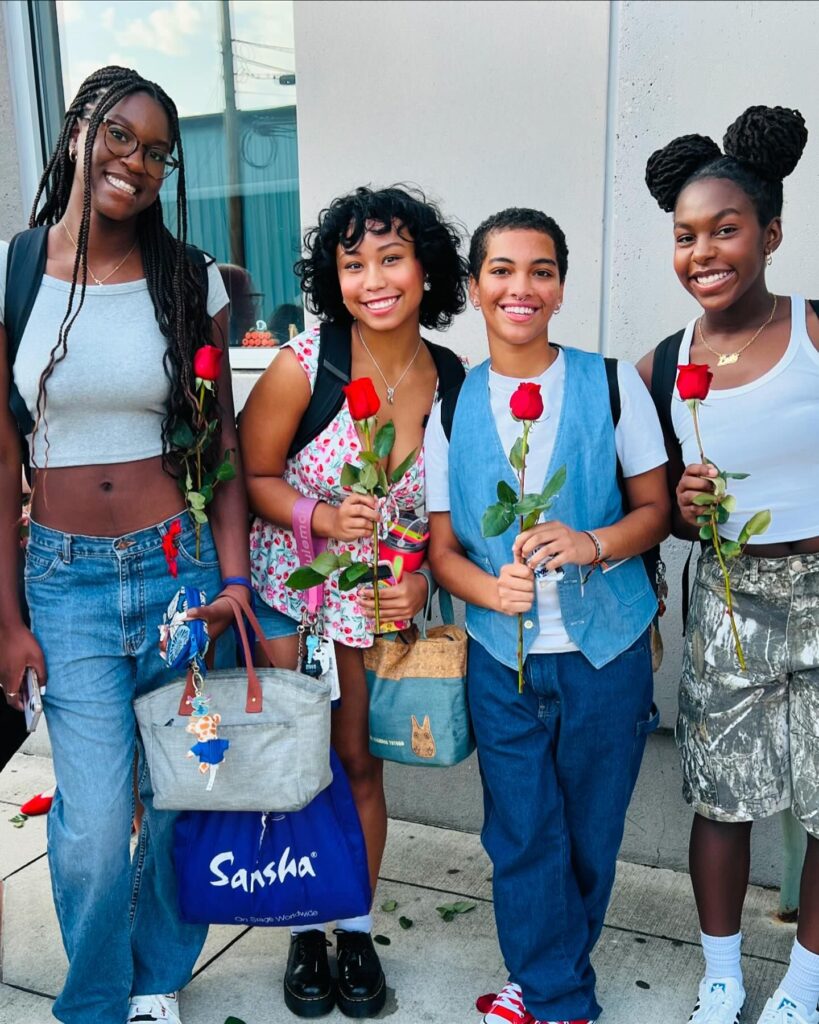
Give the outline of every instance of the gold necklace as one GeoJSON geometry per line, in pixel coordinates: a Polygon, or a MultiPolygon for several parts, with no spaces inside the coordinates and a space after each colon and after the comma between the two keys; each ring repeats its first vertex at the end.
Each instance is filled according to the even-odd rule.
{"type": "MultiPolygon", "coordinates": [[[[137,238],[134,243],[120,262],[107,274],[101,279],[96,276],[88,263],[86,258],[86,268],[97,286],[101,286],[117,272],[123,265],[134,251],[137,245],[137,238]]],[[[64,219],[62,225],[69,239],[76,249],[78,248],[77,243],[68,228],[64,219]]]]}
{"type": "Polygon", "coordinates": [[[355,321],[356,330],[360,341],[382,379],[386,389],[386,399],[389,404],[393,404],[395,391],[402,381],[416,360],[422,344],[422,340],[420,336],[417,347],[413,356],[397,380],[394,385],[390,386],[384,374],[375,358],[364,341],[358,322],[355,321]]]}
{"type": "Polygon", "coordinates": [[[777,304],[777,296],[774,295],[772,312],[769,317],[757,330],[753,335],[739,350],[729,353],[722,353],[713,348],[708,342],[705,337],[702,328],[702,320],[704,315],[699,318],[697,325],[700,340],[703,346],[714,355],[718,356],[718,360],[717,367],[735,364],[743,352],[753,344],[764,330],[772,321],[775,315],[777,304]]]}

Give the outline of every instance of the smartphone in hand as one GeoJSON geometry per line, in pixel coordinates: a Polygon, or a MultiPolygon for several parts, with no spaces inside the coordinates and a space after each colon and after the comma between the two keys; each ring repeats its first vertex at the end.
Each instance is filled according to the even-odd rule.
{"type": "Polygon", "coordinates": [[[21,688],[21,694],[23,701],[23,707],[28,733],[35,732],[43,710],[41,695],[41,690],[36,672],[30,666],[26,671],[21,688]]]}

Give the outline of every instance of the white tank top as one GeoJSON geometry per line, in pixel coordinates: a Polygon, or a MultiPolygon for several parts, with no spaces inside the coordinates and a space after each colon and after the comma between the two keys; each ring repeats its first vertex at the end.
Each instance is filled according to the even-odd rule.
{"type": "MultiPolygon", "coordinates": [[[[747,480],[729,480],[729,491],[737,498],[737,507],[719,533],[727,539],[737,540],[740,529],[755,512],[769,508],[772,514],[772,525],[757,543],[779,543],[819,536],[819,355],[807,332],[804,298],[794,295],[791,300],[791,337],[781,360],[756,381],[734,388],[711,391],[698,410],[705,455],[724,470],[749,473],[747,480]]],[[[701,462],[690,413],[675,391],[671,408],[672,420],[686,465],[701,462]]],[[[688,364],[696,318],[687,325],[680,348],[679,364],[688,364]]]]}

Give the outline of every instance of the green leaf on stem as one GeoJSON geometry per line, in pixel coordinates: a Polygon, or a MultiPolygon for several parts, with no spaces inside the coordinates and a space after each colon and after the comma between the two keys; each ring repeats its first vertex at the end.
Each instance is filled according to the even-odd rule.
{"type": "Polygon", "coordinates": [[[179,449],[188,449],[194,444],[194,435],[189,425],[184,422],[179,422],[173,430],[171,437],[171,441],[174,446],[179,449]]]}
{"type": "Polygon", "coordinates": [[[559,493],[566,481],[567,475],[566,465],[559,468],[552,476],[544,488],[541,494],[541,498],[544,503],[544,507],[548,507],[548,505],[559,493]]]}
{"type": "Polygon", "coordinates": [[[315,557],[308,567],[325,577],[328,577],[339,568],[339,564],[337,555],[330,551],[324,551],[315,557]]]}
{"type": "Polygon", "coordinates": [[[540,514],[546,506],[540,494],[526,494],[520,501],[516,501],[513,507],[513,511],[516,516],[526,516],[536,511],[540,514]]]}
{"type": "Polygon", "coordinates": [[[717,496],[710,492],[705,492],[697,494],[692,500],[692,503],[697,506],[712,505],[718,502],[717,496]]]}
{"type": "Polygon", "coordinates": [[[733,559],[740,555],[742,551],[742,546],[737,542],[729,540],[721,540],[720,545],[723,556],[726,559],[733,559]]]}
{"type": "Polygon", "coordinates": [[[377,465],[379,461],[379,456],[374,452],[362,450],[359,457],[366,463],[377,465]]]}
{"type": "Polygon", "coordinates": [[[338,568],[346,568],[352,564],[352,554],[348,551],[344,551],[337,556],[338,568]]]}
{"type": "Polygon", "coordinates": [[[739,472],[729,472],[725,471],[723,475],[726,479],[743,480],[748,478],[751,474],[739,472]]]}
{"type": "Polygon", "coordinates": [[[338,579],[339,590],[343,592],[352,590],[367,573],[371,572],[371,566],[366,563],[353,563],[341,573],[338,579]]]}
{"type": "Polygon", "coordinates": [[[216,474],[216,478],[221,482],[226,482],[236,478],[236,468],[232,461],[226,459],[217,467],[216,474]]]}
{"type": "Polygon", "coordinates": [[[518,502],[518,496],[511,486],[506,481],[502,480],[497,483],[497,497],[501,503],[513,505],[518,502]]]}
{"type": "Polygon", "coordinates": [[[355,493],[357,493],[365,495],[370,493],[364,485],[360,483],[356,483],[352,485],[351,490],[355,493]]]}
{"type": "Polygon", "coordinates": [[[358,482],[360,474],[360,468],[350,463],[345,463],[342,469],[340,480],[342,487],[352,487],[358,482]]]}
{"type": "Polygon", "coordinates": [[[522,527],[523,531],[533,528],[538,522],[540,518],[542,510],[538,509],[533,511],[528,515],[524,517],[522,527]]]}
{"type": "Polygon", "coordinates": [[[772,520],[772,516],[770,510],[763,510],[755,514],[743,527],[739,537],[739,543],[744,546],[751,536],[760,535],[767,531],[770,526],[772,520]]]}
{"type": "Polygon", "coordinates": [[[509,454],[509,461],[513,468],[519,472],[524,468],[526,455],[528,455],[529,448],[528,443],[524,445],[524,439],[522,435],[515,442],[509,454]]]}
{"type": "Polygon", "coordinates": [[[510,507],[501,503],[497,503],[488,507],[481,518],[481,532],[483,537],[490,537],[497,536],[505,532],[515,520],[514,512],[510,507]]]}
{"type": "Polygon", "coordinates": [[[378,488],[382,497],[385,497],[389,492],[390,485],[385,470],[382,465],[378,465],[378,488]]]}
{"type": "Polygon", "coordinates": [[[208,517],[204,510],[200,509],[191,509],[191,513],[196,523],[200,524],[204,524],[208,522],[208,517]]]}
{"type": "Polygon", "coordinates": [[[724,508],[722,504],[720,504],[714,507],[714,513],[716,520],[719,525],[723,525],[729,520],[729,512],[724,508]]]}
{"type": "Polygon", "coordinates": [[[367,464],[362,468],[359,480],[359,484],[364,488],[366,493],[372,493],[378,483],[378,470],[371,464],[367,464]]]}
{"type": "Polygon", "coordinates": [[[403,461],[394,469],[390,475],[390,479],[391,483],[396,483],[401,480],[407,471],[415,463],[419,449],[413,449],[403,461]]]}
{"type": "Polygon", "coordinates": [[[209,483],[205,483],[200,491],[205,499],[206,504],[213,500],[214,493],[213,484],[209,483]]]}
{"type": "Polygon", "coordinates": [[[188,502],[191,508],[195,510],[199,510],[204,509],[206,502],[205,496],[200,492],[193,490],[195,491],[189,491],[187,495],[188,502]]]}
{"type": "Polygon", "coordinates": [[[737,502],[735,496],[726,493],[721,502],[721,506],[727,513],[733,513],[736,509],[737,502]]]}
{"type": "Polygon", "coordinates": [[[702,540],[708,541],[713,540],[713,530],[712,526],[708,523],[700,527],[699,535],[702,540]]]}
{"type": "Polygon", "coordinates": [[[395,440],[395,427],[393,421],[389,421],[378,429],[373,445],[373,449],[379,459],[384,459],[391,453],[395,440]]]}
{"type": "Polygon", "coordinates": [[[295,570],[286,580],[286,584],[290,589],[299,590],[305,590],[323,584],[326,578],[308,566],[302,566],[295,570]]]}
{"type": "Polygon", "coordinates": [[[719,500],[726,492],[726,487],[727,487],[725,479],[721,476],[718,476],[712,480],[713,486],[713,492],[719,500]]]}

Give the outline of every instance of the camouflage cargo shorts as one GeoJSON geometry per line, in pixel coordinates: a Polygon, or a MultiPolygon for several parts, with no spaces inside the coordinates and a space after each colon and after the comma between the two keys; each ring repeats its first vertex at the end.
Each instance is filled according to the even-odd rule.
{"type": "Polygon", "coordinates": [[[722,576],[712,548],[700,558],[687,627],[676,734],[682,762],[684,796],[698,814],[718,821],[733,822],[757,820],[789,807],[811,833],[819,838],[819,554],[770,559],[741,556],[732,564],[731,579],[737,624],[747,664],[746,673],[739,669],[726,609],[722,576]]]}

